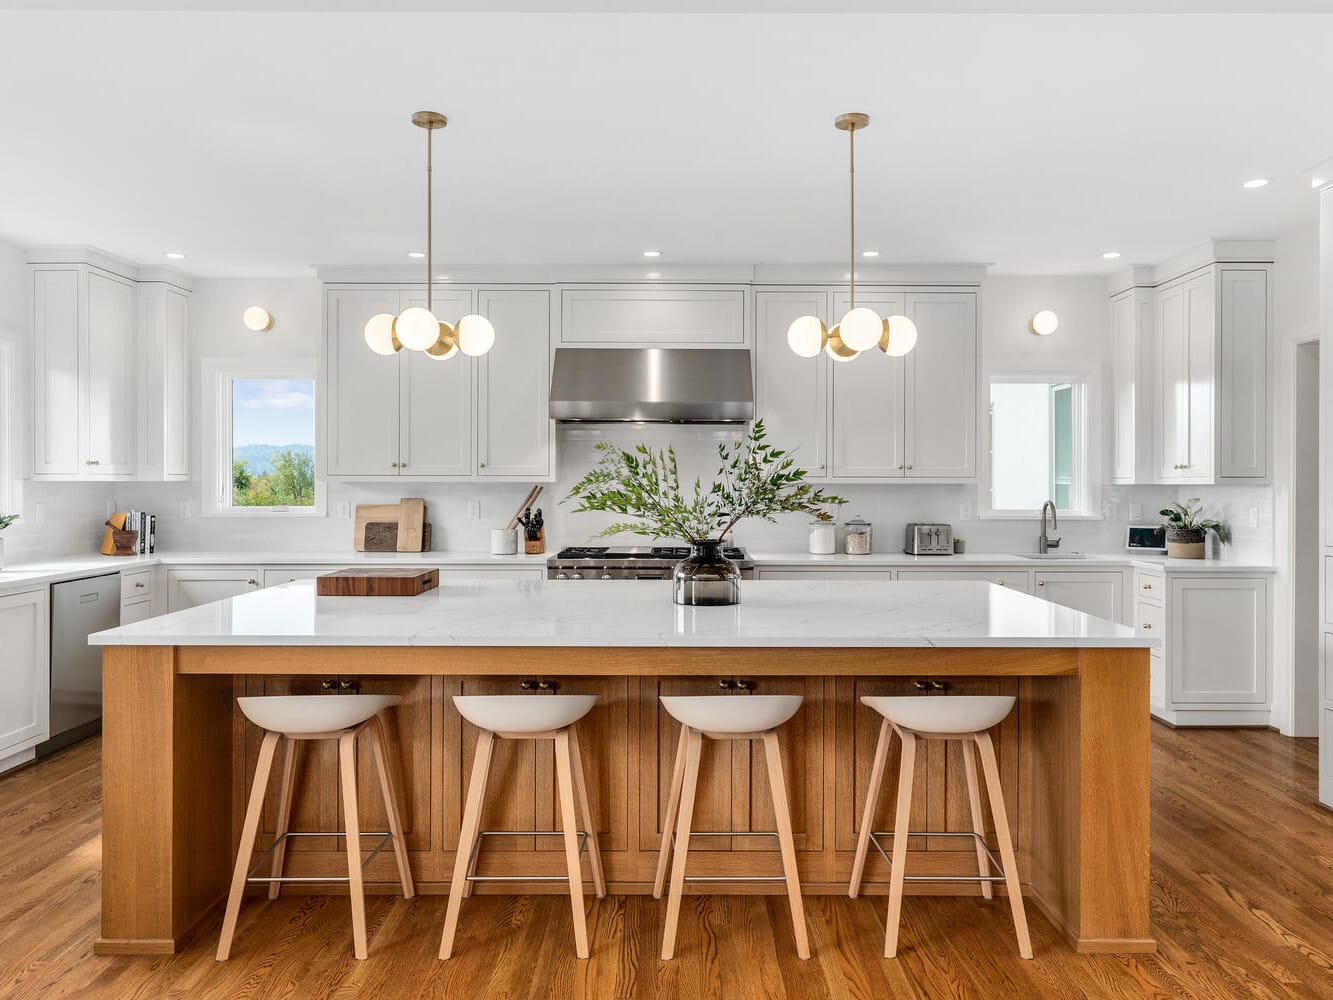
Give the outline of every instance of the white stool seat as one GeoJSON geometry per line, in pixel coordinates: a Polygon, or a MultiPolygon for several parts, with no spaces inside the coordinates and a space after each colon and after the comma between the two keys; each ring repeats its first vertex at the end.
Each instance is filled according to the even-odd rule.
{"type": "Polygon", "coordinates": [[[956,734],[983,732],[999,724],[1012,710],[1015,700],[1014,696],[862,696],[861,702],[899,727],[923,733],[956,734]]]}
{"type": "Polygon", "coordinates": [[[761,733],[775,729],[793,717],[802,705],[801,695],[753,695],[741,697],[708,695],[704,696],[663,696],[659,699],[667,712],[677,721],[688,727],[707,733],[728,734],[761,733]]]}
{"type": "Polygon", "coordinates": [[[336,732],[358,726],[381,711],[401,702],[400,695],[358,694],[340,695],[325,695],[239,697],[238,703],[243,713],[252,723],[269,732],[300,735],[336,732]]]}
{"type": "Polygon", "coordinates": [[[453,697],[454,704],[463,718],[480,729],[509,734],[542,733],[566,728],[584,717],[597,701],[598,695],[475,695],[453,697]]]}

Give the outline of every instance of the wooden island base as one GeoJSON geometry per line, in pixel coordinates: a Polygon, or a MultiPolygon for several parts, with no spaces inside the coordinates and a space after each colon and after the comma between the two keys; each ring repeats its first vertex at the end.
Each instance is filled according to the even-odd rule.
{"type": "MultiPolygon", "coordinates": [[[[107,646],[104,651],[103,820],[103,913],[97,953],[172,953],[194,930],[211,934],[227,885],[261,734],[234,707],[238,694],[320,693],[326,679],[351,680],[361,691],[401,693],[404,700],[390,715],[391,749],[418,892],[447,892],[476,735],[451,706],[454,694],[519,693],[521,681],[549,680],[560,693],[597,693],[601,700],[579,727],[610,892],[650,893],[678,732],[657,702],[662,694],[802,693],[805,706],[783,730],[783,750],[802,885],[807,893],[846,893],[880,718],[857,699],[873,694],[1015,694],[1019,704],[994,734],[1026,895],[1083,952],[1149,952],[1156,949],[1149,922],[1149,654],[1146,648],[785,649],[520,647],[107,646]]],[[[769,875],[781,870],[771,839],[745,835],[774,828],[761,748],[741,743],[713,748],[701,773],[694,827],[734,833],[691,845],[691,875],[769,875]]],[[[495,753],[483,829],[554,830],[558,824],[552,753],[546,743],[506,741],[495,753]]],[[[912,828],[965,831],[971,820],[960,752],[940,743],[919,753],[912,828]]],[[[335,754],[314,745],[300,761],[293,830],[333,830],[340,826],[335,754]]],[[[481,873],[561,874],[565,859],[557,838],[486,838],[481,873]]],[[[977,853],[960,837],[911,844],[908,872],[975,875],[977,853]]],[[[303,838],[288,850],[289,875],[345,875],[345,859],[333,838],[303,838]]],[[[384,853],[367,868],[368,890],[395,891],[394,859],[384,853]]],[[[783,892],[782,884],[704,883],[687,888],[702,892],[783,892]]],[[[872,851],[863,892],[886,891],[888,866],[872,851]]],[[[876,829],[891,828],[896,786],[891,777],[883,792],[876,829]]],[[[362,829],[385,829],[379,802],[363,797],[362,829]]],[[[566,891],[563,886],[521,882],[477,891],[566,891]]],[[[979,894],[975,886],[942,882],[908,891],[979,894]]],[[[370,760],[362,760],[362,787],[371,788],[370,760]]],[[[274,827],[269,808],[258,841],[274,827]]],[[[896,742],[887,774],[896,774],[896,742]]]]}

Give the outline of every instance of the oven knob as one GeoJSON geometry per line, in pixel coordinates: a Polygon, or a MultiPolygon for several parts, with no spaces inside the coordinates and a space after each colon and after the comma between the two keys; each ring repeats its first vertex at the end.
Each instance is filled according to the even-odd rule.
{"type": "Polygon", "coordinates": [[[600,579],[604,581],[609,581],[613,579],[612,575],[608,573],[604,573],[600,579]]]}
{"type": "Polygon", "coordinates": [[[575,580],[579,580],[583,579],[582,574],[577,572],[571,574],[570,579],[575,580]]]}
{"type": "Polygon", "coordinates": [[[557,580],[568,580],[569,576],[563,572],[558,572],[555,578],[557,580]]]}

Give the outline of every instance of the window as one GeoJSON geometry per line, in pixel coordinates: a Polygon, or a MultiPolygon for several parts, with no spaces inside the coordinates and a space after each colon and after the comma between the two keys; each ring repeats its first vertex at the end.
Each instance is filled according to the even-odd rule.
{"type": "Polygon", "coordinates": [[[1090,387],[1087,379],[1062,375],[1032,375],[992,376],[989,389],[989,479],[990,511],[995,515],[1036,513],[1049,498],[1062,513],[1090,516],[1096,514],[1088,429],[1090,387]]]}
{"type": "Polygon", "coordinates": [[[322,483],[316,477],[316,408],[314,363],[306,360],[278,360],[214,359],[205,362],[206,411],[215,421],[208,438],[212,443],[207,466],[206,513],[263,514],[300,514],[323,513],[322,483]]]}

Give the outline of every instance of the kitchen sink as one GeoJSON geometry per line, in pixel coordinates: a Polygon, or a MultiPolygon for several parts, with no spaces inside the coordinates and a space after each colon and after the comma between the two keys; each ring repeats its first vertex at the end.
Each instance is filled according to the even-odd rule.
{"type": "Polygon", "coordinates": [[[1057,552],[1049,552],[1047,553],[1015,553],[1014,555],[1024,558],[1036,560],[1079,560],[1089,558],[1086,554],[1071,552],[1067,553],[1057,552]]]}

